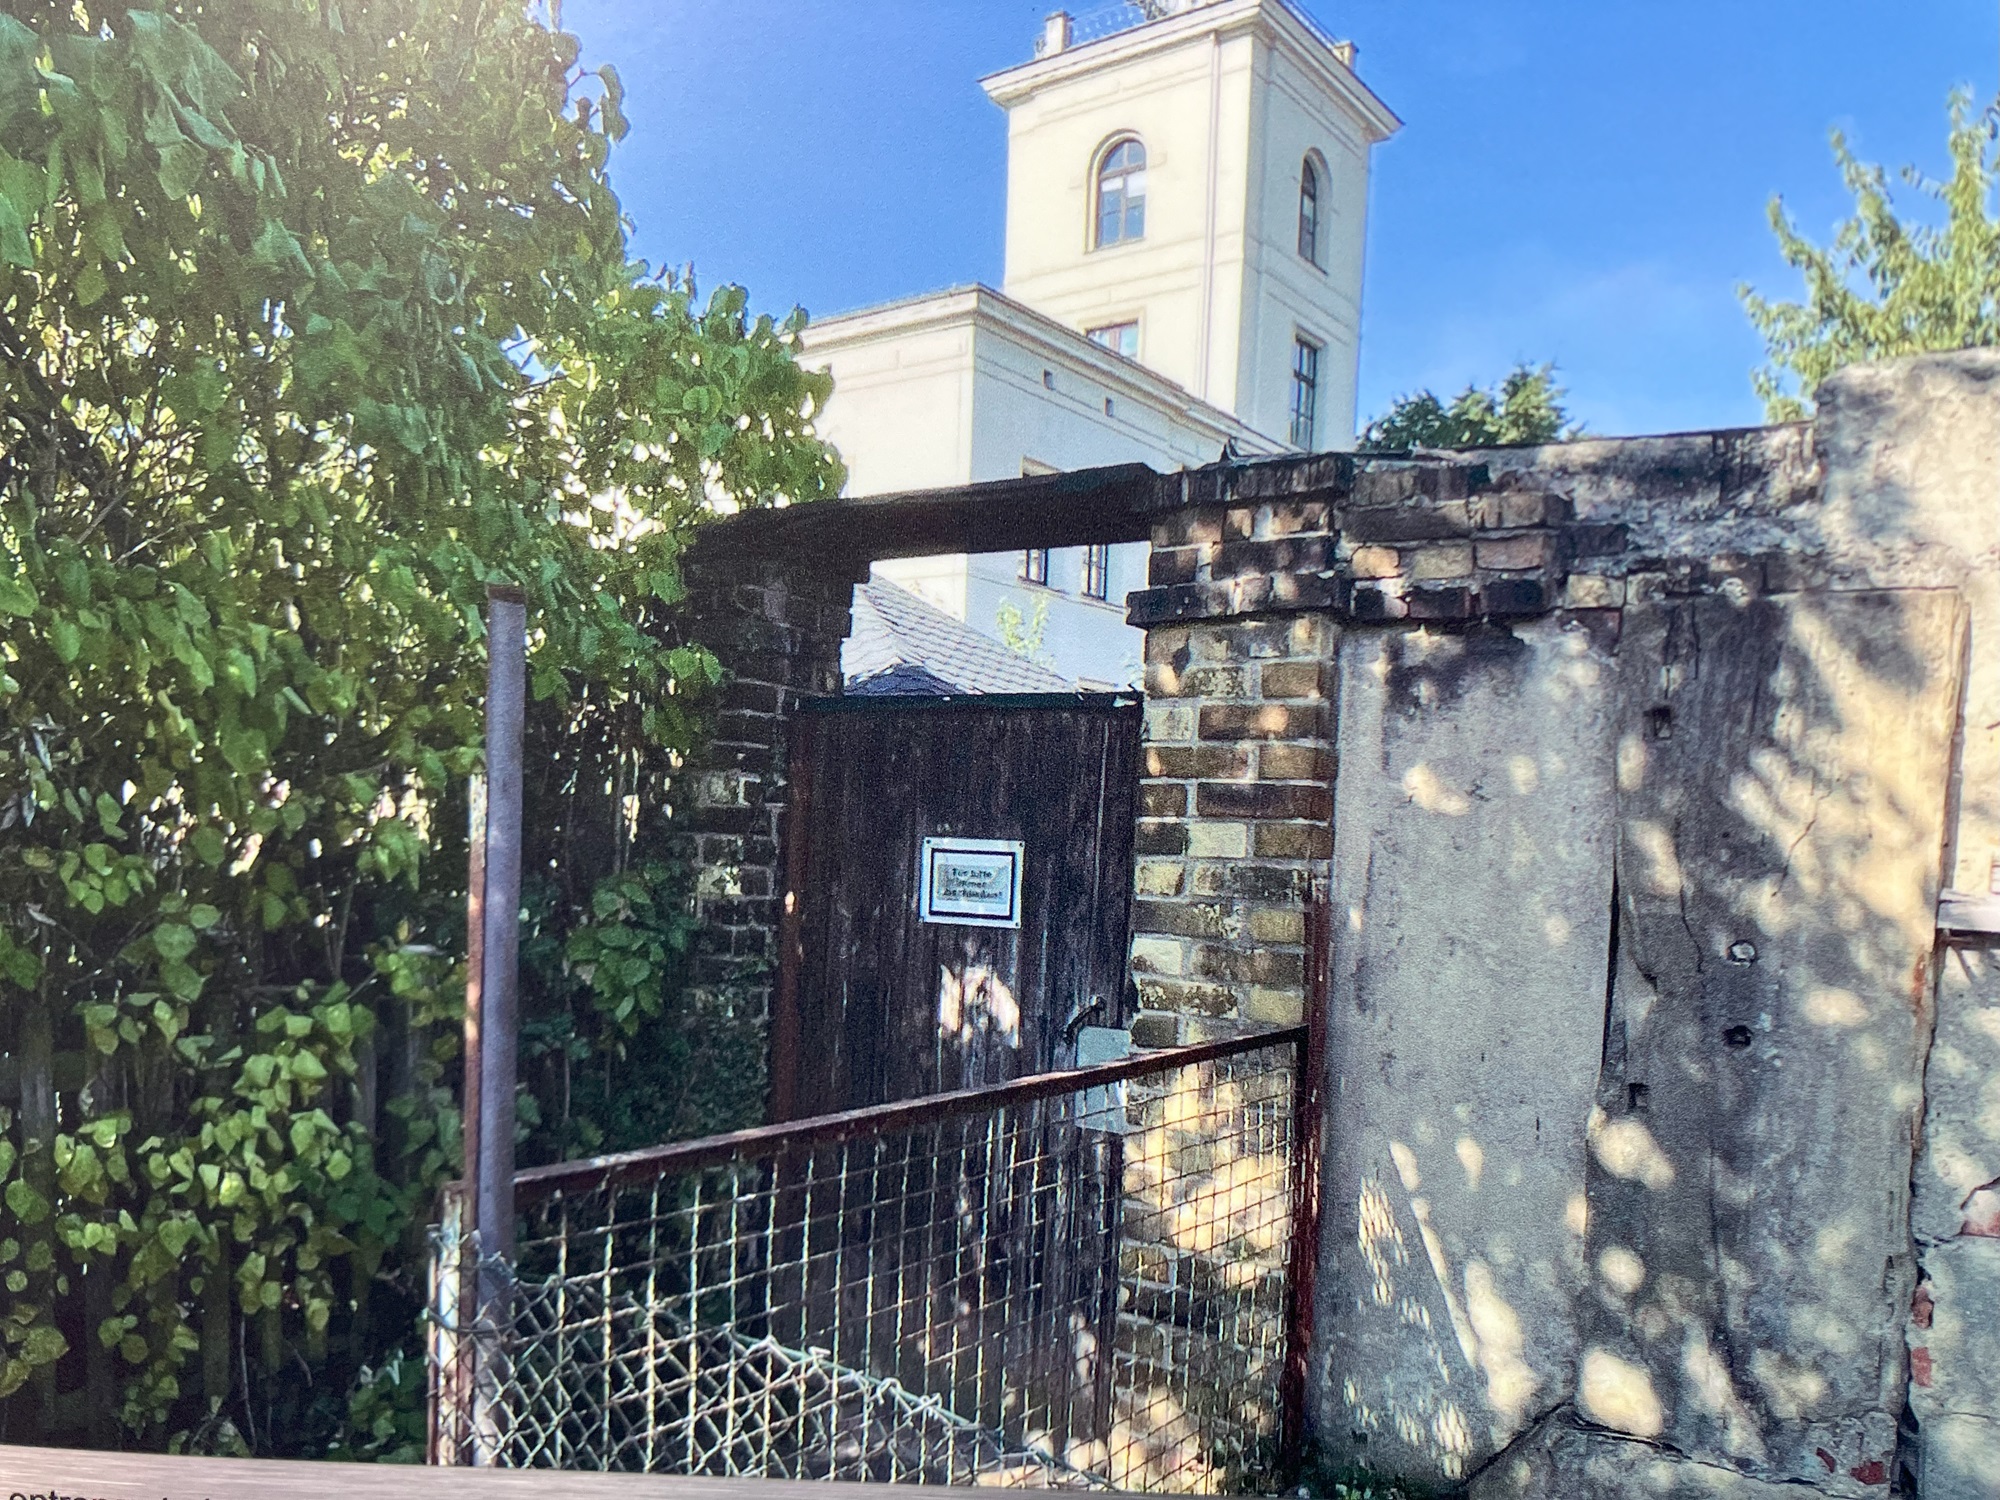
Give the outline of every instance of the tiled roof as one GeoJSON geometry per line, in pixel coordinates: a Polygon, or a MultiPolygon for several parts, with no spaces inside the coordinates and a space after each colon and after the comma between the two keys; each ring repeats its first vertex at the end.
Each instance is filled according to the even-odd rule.
{"type": "Polygon", "coordinates": [[[880,692],[1038,693],[1075,691],[1075,684],[975,630],[911,592],[883,578],[872,577],[856,587],[853,604],[853,629],[843,648],[842,664],[849,691],[880,692]]]}

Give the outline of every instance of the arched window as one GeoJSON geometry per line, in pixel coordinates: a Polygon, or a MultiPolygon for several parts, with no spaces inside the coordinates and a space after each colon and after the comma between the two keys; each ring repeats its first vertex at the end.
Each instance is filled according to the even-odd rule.
{"type": "Polygon", "coordinates": [[[1320,201],[1321,179],[1320,171],[1311,157],[1307,157],[1302,164],[1298,227],[1298,253],[1311,264],[1320,266],[1320,201]]]}
{"type": "Polygon", "coordinates": [[[1145,222],[1146,154],[1143,146],[1137,139],[1125,138],[1114,143],[1101,158],[1096,176],[1096,245],[1100,248],[1143,238],[1145,222]]]}

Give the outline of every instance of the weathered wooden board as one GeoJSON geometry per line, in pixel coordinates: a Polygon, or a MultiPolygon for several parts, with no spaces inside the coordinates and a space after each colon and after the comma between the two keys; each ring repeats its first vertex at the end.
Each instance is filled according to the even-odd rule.
{"type": "Polygon", "coordinates": [[[779,986],[779,1003],[796,1011],[774,1017],[773,1034],[791,1055],[773,1056],[774,1118],[796,1118],[1010,1079],[1065,1063],[1060,1031],[1076,1003],[1102,997],[1099,1022],[1116,1024],[1123,1015],[1139,729],[1137,705],[1064,700],[1048,705],[905,700],[812,715],[803,767],[804,842],[787,899],[799,903],[797,973],[779,986]],[[1026,870],[1020,930],[928,924],[917,918],[917,856],[923,838],[942,835],[1024,841],[1026,870]]]}
{"type": "Polygon", "coordinates": [[[1618,835],[1619,926],[1603,1080],[1592,1122],[1588,1249],[1595,1284],[1578,1403],[1587,1419],[1769,1478],[1871,1486],[1891,1474],[1904,1323],[1911,1293],[1909,1186],[1932,1004],[1933,919],[1943,865],[1948,774],[1960,697],[1965,611],[1949,590],[1782,595],[1740,604],[1720,598],[1665,600],[1628,609],[1621,646],[1618,835]]]}
{"type": "Polygon", "coordinates": [[[431,1495],[467,1500],[490,1496],[522,1500],[683,1500],[838,1500],[839,1496],[882,1495],[909,1497],[958,1493],[933,1487],[595,1474],[174,1457],[0,1445],[0,1497],[17,1496],[24,1500],[154,1500],[319,1500],[407,1499],[431,1495]]]}

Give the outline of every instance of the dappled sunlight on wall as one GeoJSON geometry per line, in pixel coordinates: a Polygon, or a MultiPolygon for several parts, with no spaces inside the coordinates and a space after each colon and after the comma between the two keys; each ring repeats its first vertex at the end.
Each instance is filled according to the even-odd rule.
{"type": "Polygon", "coordinates": [[[1595,1094],[1610,902],[1612,739],[1604,706],[1610,661],[1587,632],[1544,622],[1507,632],[1352,631],[1342,640],[1334,900],[1345,919],[1336,938],[1329,1030],[1331,1123],[1320,1304],[1322,1352],[1338,1403],[1320,1408],[1322,1436],[1338,1458],[1448,1481],[1462,1480],[1574,1390],[1578,1343],[1572,1300],[1583,1269],[1583,1125],[1595,1094]]]}

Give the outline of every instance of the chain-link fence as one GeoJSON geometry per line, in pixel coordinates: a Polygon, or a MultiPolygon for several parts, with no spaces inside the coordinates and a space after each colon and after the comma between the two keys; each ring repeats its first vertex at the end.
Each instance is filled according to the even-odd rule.
{"type": "Polygon", "coordinates": [[[483,1294],[465,1290],[470,1244],[450,1222],[442,1233],[433,1304],[435,1452],[438,1461],[719,1475],[1214,1492],[1266,1488],[1285,1465],[1287,1358],[1302,1359],[1293,1257],[1310,1214],[1310,1165],[1300,1158],[1304,1031],[1290,1030],[610,1158],[527,1171],[515,1179],[523,1229],[510,1277],[487,1265],[484,1319],[462,1316],[483,1294]]]}

